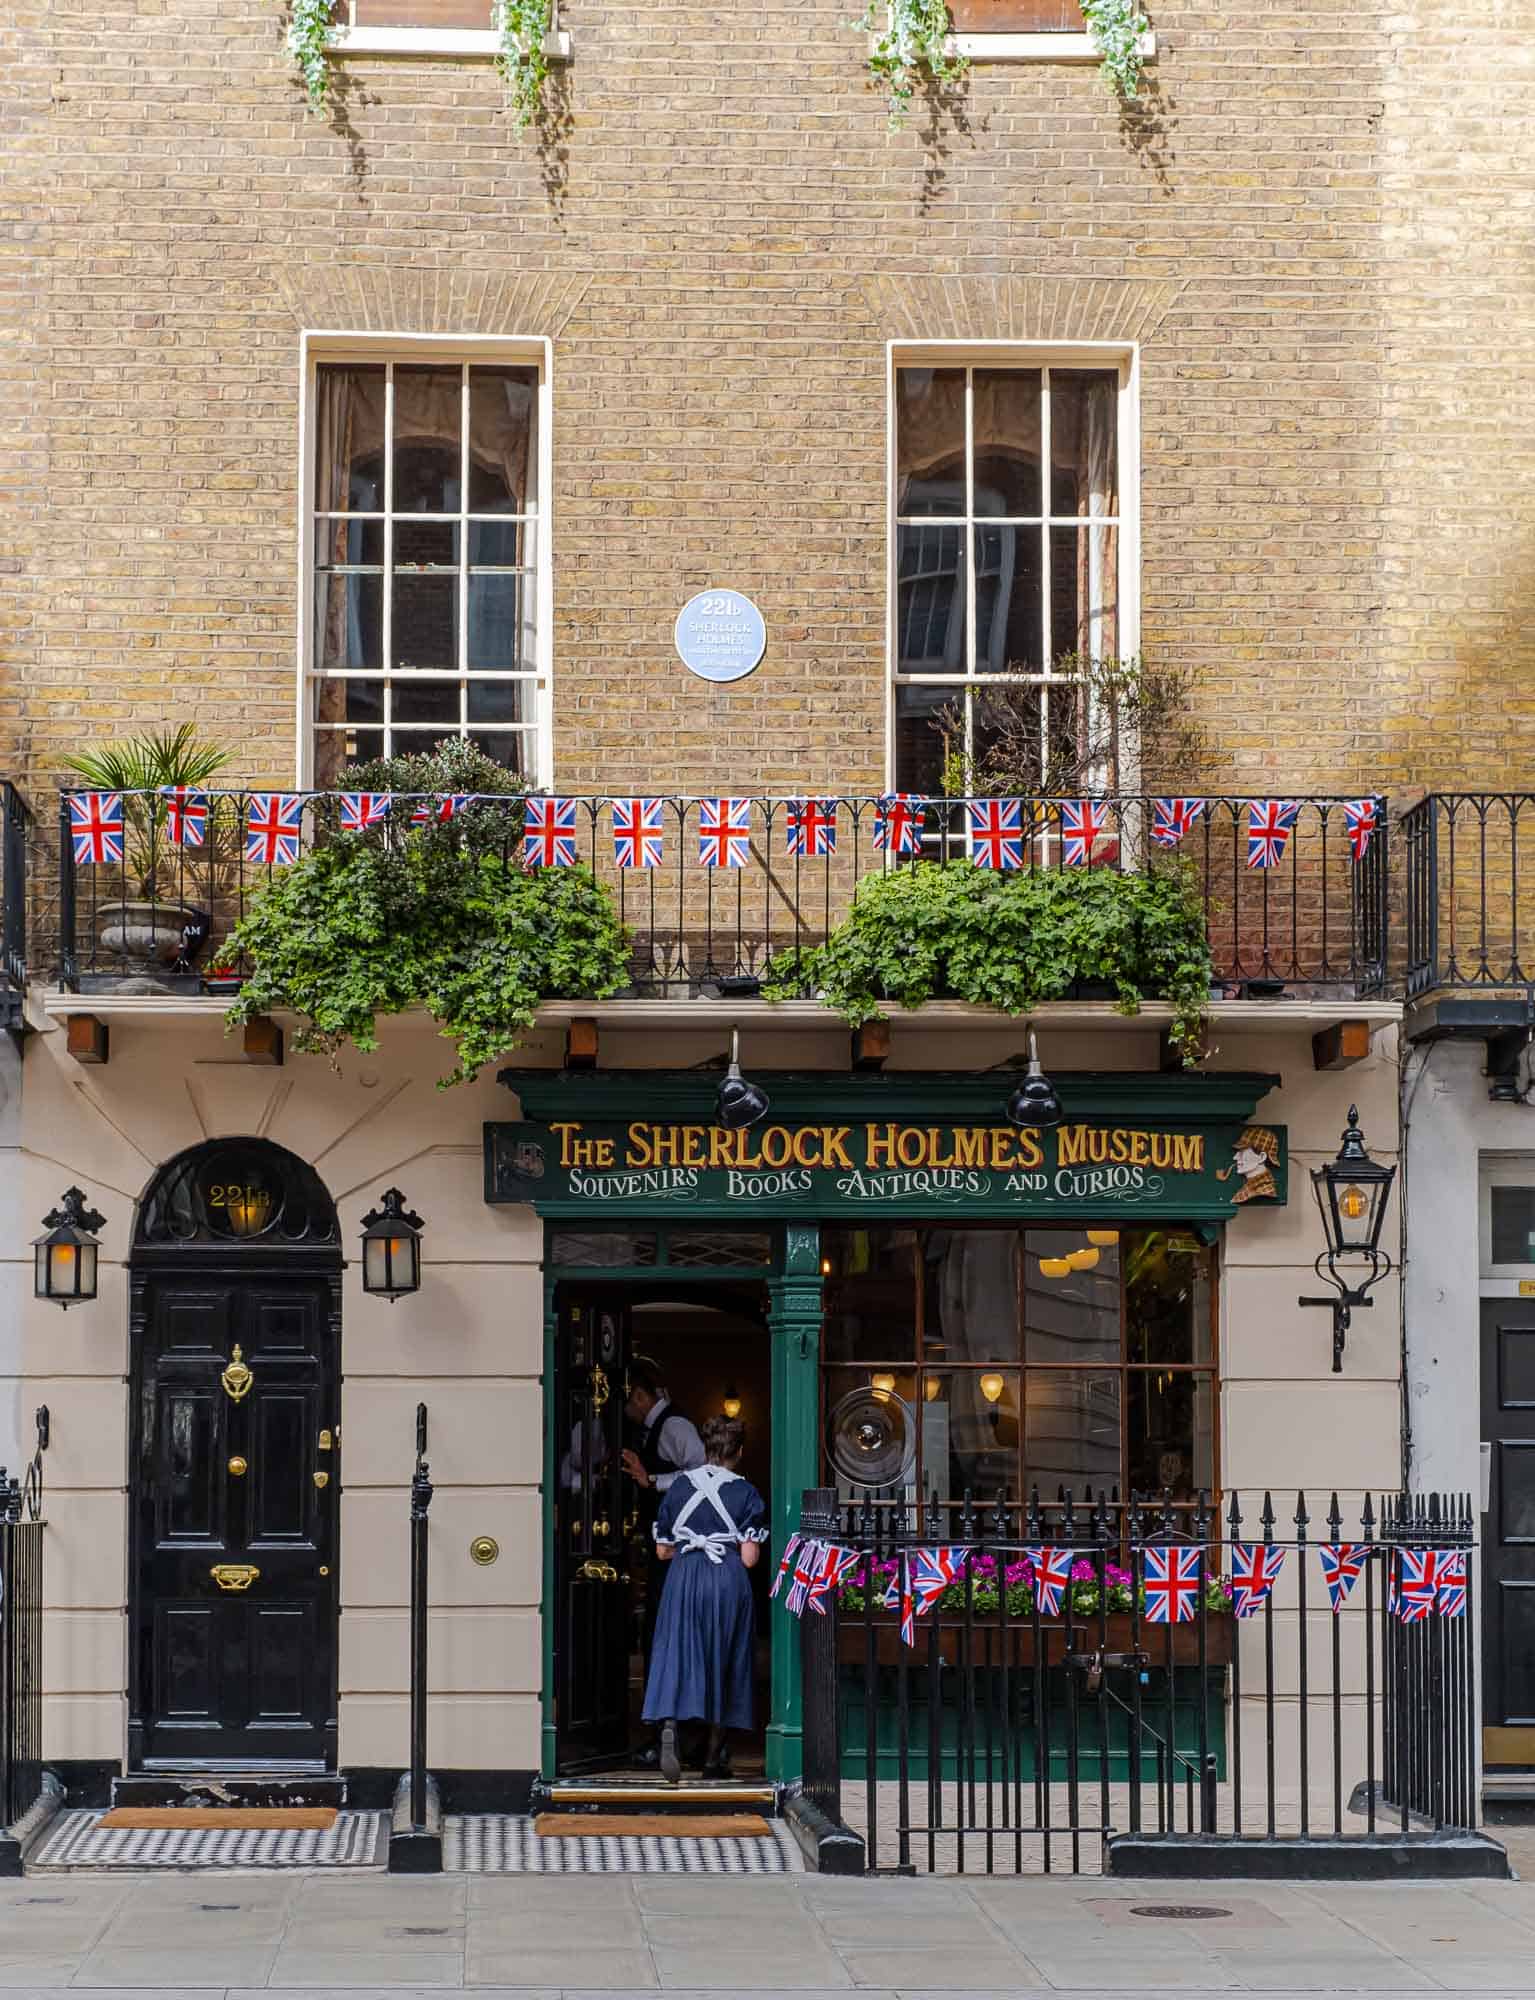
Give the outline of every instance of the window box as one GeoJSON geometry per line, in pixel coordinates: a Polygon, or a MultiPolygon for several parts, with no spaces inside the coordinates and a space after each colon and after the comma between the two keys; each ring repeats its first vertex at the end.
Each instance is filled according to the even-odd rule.
{"type": "MultiPolygon", "coordinates": [[[[493,57],[501,44],[491,24],[491,0],[335,0],[333,49],[342,54],[461,55],[493,57]]],[[[552,12],[553,28],[545,43],[545,53],[552,59],[568,59],[571,51],[570,33],[561,29],[557,4],[552,12]]]]}
{"type": "MultiPolygon", "coordinates": [[[[1039,1664],[1038,1653],[1042,1649],[1051,1668],[1060,1666],[1068,1651],[1093,1652],[1101,1643],[1107,1653],[1145,1652],[1150,1669],[1166,1666],[1168,1632],[1173,1636],[1173,1664],[1181,1668],[1199,1665],[1199,1628],[1196,1621],[1168,1627],[1140,1622],[1138,1636],[1129,1612],[1110,1613],[1104,1638],[1097,1615],[1078,1619],[1071,1629],[1071,1647],[1067,1646],[1067,1628],[1061,1623],[1041,1623],[1037,1649],[1032,1619],[1013,1617],[1008,1626],[1013,1663],[1031,1667],[1039,1664]]],[[[917,1621],[915,1648],[903,1647],[896,1615],[880,1611],[872,1621],[878,1666],[897,1666],[902,1655],[914,1666],[924,1666],[929,1656],[931,1616],[917,1621]]],[[[838,1616],[837,1657],[843,1666],[863,1666],[867,1656],[867,1628],[863,1612],[843,1610],[838,1616]]],[[[1233,1653],[1233,1617],[1228,1613],[1209,1612],[1206,1629],[1206,1664],[1212,1668],[1230,1665],[1233,1653]]],[[[980,1665],[996,1660],[1003,1622],[996,1613],[974,1615],[971,1660],[980,1665]]],[[[960,1613],[945,1613],[938,1629],[939,1654],[945,1666],[960,1665],[965,1631],[960,1613]]]]}

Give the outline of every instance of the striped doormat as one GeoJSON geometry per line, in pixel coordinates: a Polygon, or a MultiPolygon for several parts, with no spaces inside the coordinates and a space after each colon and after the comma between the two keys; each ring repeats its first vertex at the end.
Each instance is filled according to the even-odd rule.
{"type": "MultiPolygon", "coordinates": [[[[711,1836],[686,1832],[686,1817],[674,1819],[675,1833],[616,1833],[540,1836],[530,1815],[447,1815],[444,1824],[444,1870],[480,1873],[605,1873],[759,1875],[805,1872],[802,1856],[791,1832],[781,1820],[763,1821],[761,1835],[711,1836]]],[[[600,1823],[611,1828],[616,1816],[606,1815],[600,1823]]]]}
{"type": "Polygon", "coordinates": [[[236,1828],[167,1826],[140,1828],[106,1825],[107,1815],[93,1809],[62,1812],[38,1851],[26,1861],[27,1874],[83,1870],[381,1868],[386,1857],[386,1814],[338,1810],[329,1828],[278,1826],[236,1828]]]}

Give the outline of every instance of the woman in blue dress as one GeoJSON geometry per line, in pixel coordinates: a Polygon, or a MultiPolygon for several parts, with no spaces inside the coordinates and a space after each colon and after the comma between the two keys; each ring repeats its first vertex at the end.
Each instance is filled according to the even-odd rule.
{"type": "Polygon", "coordinates": [[[704,1775],[729,1776],[726,1731],[752,1727],[754,1608],[749,1575],[767,1538],[766,1505],[758,1490],[737,1471],[745,1435],[742,1423],[718,1415],[700,1428],[708,1462],[676,1476],[665,1496],[653,1529],[658,1553],[669,1566],[661,1599],[643,1711],[645,1721],[660,1725],[660,1770],[671,1784],[681,1780],[676,1723],[696,1718],[710,1725],[704,1775]]]}

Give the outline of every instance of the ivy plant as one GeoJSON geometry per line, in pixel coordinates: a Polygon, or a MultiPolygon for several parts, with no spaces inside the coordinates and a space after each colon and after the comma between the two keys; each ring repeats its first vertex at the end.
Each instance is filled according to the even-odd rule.
{"type": "Polygon", "coordinates": [[[993,872],[958,859],[944,864],[924,863],[872,877],[859,887],[848,916],[819,947],[781,952],[769,967],[763,997],[776,1000],[815,994],[854,1026],[882,1016],[886,1001],[913,1009],[932,999],[952,998],[1017,1014],[1069,996],[1078,980],[1109,986],[1122,1013],[1135,1014],[1143,998],[1165,998],[1175,1007],[1171,1038],[1189,1066],[1201,1055],[1212,971],[1202,902],[1191,870],[1173,865],[1140,874],[1104,868],[993,872]]]}
{"type": "Polygon", "coordinates": [[[524,129],[538,116],[549,71],[546,43],[552,29],[552,0],[492,0],[492,25],[500,40],[495,66],[505,85],[519,129],[524,129]]]}
{"type": "Polygon", "coordinates": [[[902,124],[924,75],[939,87],[954,83],[969,67],[964,58],[954,55],[949,48],[952,25],[946,0],[871,0],[858,26],[875,39],[868,58],[869,72],[888,89],[890,125],[896,129],[902,124]]]}
{"type": "Polygon", "coordinates": [[[1081,9],[1090,35],[1101,59],[1099,73],[1122,100],[1128,102],[1136,99],[1142,72],[1140,41],[1151,25],[1137,0],[1080,0],[1081,9]]]}
{"type": "Polygon", "coordinates": [[[310,109],[323,114],[328,102],[330,85],[329,53],[333,34],[332,0],[291,0],[287,46],[302,79],[310,109]]]}

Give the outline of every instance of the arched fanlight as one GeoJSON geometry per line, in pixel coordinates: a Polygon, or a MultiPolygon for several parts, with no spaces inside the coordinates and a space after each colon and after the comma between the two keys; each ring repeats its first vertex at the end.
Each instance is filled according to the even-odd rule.
{"type": "Polygon", "coordinates": [[[420,1289],[420,1233],[424,1226],[423,1218],[405,1206],[405,1198],[398,1188],[389,1188],[381,1198],[380,1206],[363,1218],[362,1253],[364,1293],[394,1301],[420,1289]]]}
{"type": "Polygon", "coordinates": [[[70,1187],[63,1196],[59,1205],[42,1218],[45,1234],[34,1240],[35,1296],[66,1308],[71,1305],[95,1299],[98,1291],[98,1234],[107,1218],[85,1205],[85,1196],[79,1187],[70,1187]]]}

